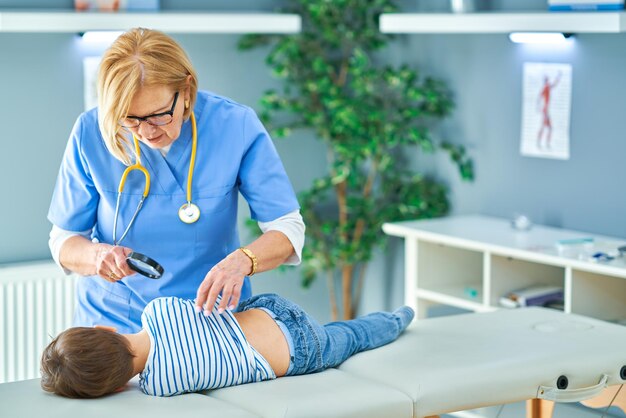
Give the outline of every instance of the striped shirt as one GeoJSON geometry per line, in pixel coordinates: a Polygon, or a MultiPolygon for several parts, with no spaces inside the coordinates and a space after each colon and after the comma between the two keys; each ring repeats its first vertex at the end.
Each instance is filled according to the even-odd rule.
{"type": "Polygon", "coordinates": [[[145,394],[156,396],[171,396],[188,392],[192,392],[272,379],[277,378],[269,364],[247,341],[238,323],[230,311],[218,315],[216,307],[207,318],[201,313],[196,313],[193,301],[172,297],[154,299],[145,308],[142,315],[142,325],[149,335],[151,346],[145,368],[140,375],[140,387],[145,394]]]}

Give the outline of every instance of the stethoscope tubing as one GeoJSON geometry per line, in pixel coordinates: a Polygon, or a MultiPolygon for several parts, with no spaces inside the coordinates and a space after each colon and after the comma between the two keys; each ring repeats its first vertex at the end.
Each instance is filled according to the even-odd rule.
{"type": "Polygon", "coordinates": [[[121,192],[118,192],[115,214],[113,229],[113,242],[116,247],[125,237],[129,231],[131,226],[134,222],[147,196],[142,196],[140,201],[127,227],[118,241],[116,238],[117,224],[119,209],[120,202],[121,192]]]}
{"type": "Polygon", "coordinates": [[[188,173],[188,178],[186,190],[187,203],[191,206],[192,194],[192,180],[195,163],[196,158],[197,142],[197,127],[194,112],[191,112],[192,136],[192,147],[189,166],[188,173]]]}
{"type": "MultiPolygon", "coordinates": [[[[128,233],[145,201],[149,193],[151,179],[148,170],[141,164],[139,140],[133,135],[134,144],[136,156],[136,163],[126,168],[123,173],[119,183],[116,204],[113,227],[113,242],[115,246],[119,245],[128,233]],[[119,240],[117,240],[117,227],[121,196],[124,189],[128,174],[134,170],[139,170],[144,174],[146,183],[142,197],[131,219],[119,240]]],[[[190,159],[186,192],[187,204],[192,206],[192,180],[195,163],[197,144],[197,127],[194,112],[191,112],[192,134],[192,149],[190,159]]]]}

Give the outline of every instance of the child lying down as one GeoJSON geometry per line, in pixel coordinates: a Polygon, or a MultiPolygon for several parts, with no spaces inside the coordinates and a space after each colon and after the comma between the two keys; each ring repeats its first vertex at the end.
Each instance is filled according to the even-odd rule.
{"type": "Polygon", "coordinates": [[[198,313],[193,301],[174,297],[157,298],[147,305],[142,315],[142,330],[135,334],[119,334],[109,327],[74,327],[61,332],[44,350],[41,361],[41,386],[46,391],[73,398],[91,398],[98,397],[121,390],[130,379],[139,374],[140,387],[145,394],[156,396],[169,396],[273,379],[278,377],[313,373],[337,366],[354,354],[384,345],[395,340],[414,318],[414,311],[406,305],[391,313],[375,312],[353,320],[332,322],[322,326],[295,304],[275,294],[260,294],[241,302],[237,312],[226,311],[218,313],[219,298],[212,312],[198,313]]]}

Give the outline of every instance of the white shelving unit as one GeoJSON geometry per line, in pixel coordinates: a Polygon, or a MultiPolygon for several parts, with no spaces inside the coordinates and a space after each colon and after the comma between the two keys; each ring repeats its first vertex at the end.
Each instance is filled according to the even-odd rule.
{"type": "Polygon", "coordinates": [[[564,312],[571,312],[607,320],[626,320],[626,259],[620,257],[608,262],[589,262],[589,256],[592,252],[613,250],[626,243],[624,239],[536,225],[530,231],[519,231],[512,228],[508,220],[483,216],[459,216],[427,220],[383,224],[383,229],[386,234],[405,238],[405,303],[417,309],[418,317],[425,317],[427,309],[434,304],[442,304],[477,312],[499,309],[498,299],[510,291],[527,286],[539,284],[564,287],[564,312]],[[557,241],[593,237],[593,246],[565,246],[559,251],[556,245],[557,241]]]}
{"type": "Polygon", "coordinates": [[[161,30],[170,33],[298,33],[301,29],[301,16],[294,14],[257,13],[217,13],[195,12],[117,12],[113,13],[93,12],[58,11],[0,11],[0,32],[26,32],[75,33],[93,30],[127,30],[134,27],[144,27],[161,30]]]}
{"type": "Polygon", "coordinates": [[[436,33],[440,34],[471,33],[547,32],[578,33],[618,33],[626,31],[626,13],[622,12],[551,12],[519,13],[493,12],[471,13],[405,13],[383,14],[380,19],[380,30],[384,33],[436,33]]]}

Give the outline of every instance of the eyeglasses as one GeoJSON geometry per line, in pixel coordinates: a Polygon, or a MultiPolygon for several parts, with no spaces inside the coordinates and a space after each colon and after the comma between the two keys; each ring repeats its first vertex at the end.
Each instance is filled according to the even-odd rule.
{"type": "Polygon", "coordinates": [[[176,92],[173,101],[171,109],[168,111],[154,114],[143,117],[133,116],[128,116],[122,119],[118,122],[120,126],[127,128],[138,128],[142,121],[147,123],[153,126],[163,126],[168,124],[172,122],[174,110],[176,106],[177,100],[180,92],[176,92]]]}

